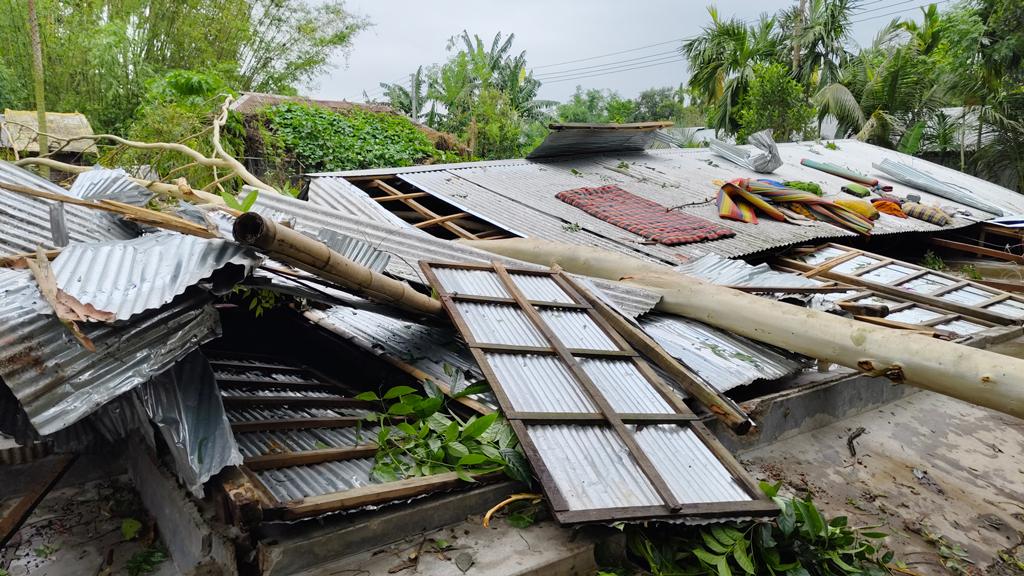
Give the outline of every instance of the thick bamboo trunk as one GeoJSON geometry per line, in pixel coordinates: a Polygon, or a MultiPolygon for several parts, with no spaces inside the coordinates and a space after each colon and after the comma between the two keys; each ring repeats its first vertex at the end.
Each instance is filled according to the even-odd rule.
{"type": "Polygon", "coordinates": [[[487,241],[467,241],[472,246],[505,256],[544,265],[557,265],[569,272],[626,282],[650,289],[663,295],[656,309],[698,320],[749,338],[809,356],[940,393],[1024,419],[1024,360],[888,328],[871,325],[819,311],[803,308],[714,285],[676,273],[668,268],[603,250],[532,239],[510,239],[487,241]]]}
{"type": "Polygon", "coordinates": [[[332,250],[325,244],[286,227],[278,225],[256,213],[251,212],[240,215],[233,226],[234,239],[243,244],[253,246],[274,258],[326,279],[377,302],[386,303],[415,313],[434,316],[444,316],[440,302],[418,292],[406,283],[386,277],[355,262],[332,250]]]}

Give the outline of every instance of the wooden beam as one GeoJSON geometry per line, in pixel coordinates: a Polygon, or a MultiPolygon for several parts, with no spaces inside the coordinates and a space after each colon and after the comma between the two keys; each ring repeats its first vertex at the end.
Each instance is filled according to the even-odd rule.
{"type": "Polygon", "coordinates": [[[1024,256],[1018,255],[1003,251],[945,239],[932,237],[928,241],[933,245],[954,250],[993,258],[1018,264],[1024,264],[1024,256]]]}
{"type": "Polygon", "coordinates": [[[76,457],[72,455],[57,455],[49,458],[50,461],[40,460],[37,465],[46,465],[47,467],[42,478],[30,486],[29,491],[21,497],[18,501],[0,520],[0,548],[4,547],[32,513],[38,505],[73,464],[76,457]]]}
{"type": "Polygon", "coordinates": [[[850,291],[856,291],[855,287],[830,286],[802,287],[796,287],[792,286],[788,287],[744,286],[731,285],[726,285],[722,287],[750,293],[774,293],[797,294],[832,293],[838,293],[850,291]]]}
{"type": "Polygon", "coordinates": [[[377,444],[341,448],[328,448],[308,451],[276,453],[245,457],[244,465],[254,471],[315,464],[326,462],[370,457],[377,453],[377,444]]]}
{"type": "Polygon", "coordinates": [[[1008,282],[1000,280],[984,279],[975,281],[977,283],[987,287],[1014,293],[1024,293],[1024,283],[1014,282],[1008,282]]]}
{"type": "Polygon", "coordinates": [[[351,408],[372,410],[376,408],[372,403],[351,398],[333,397],[271,396],[222,396],[222,400],[225,406],[239,407],[268,406],[318,407],[323,408],[351,408]]]}
{"type": "MultiPolygon", "coordinates": [[[[416,212],[429,219],[435,219],[440,217],[440,215],[424,206],[415,200],[409,198],[400,201],[416,212]]],[[[445,221],[440,223],[441,226],[461,238],[468,239],[478,239],[478,236],[471,232],[452,222],[445,221]]],[[[404,193],[380,180],[373,180],[371,185],[379,189],[392,196],[402,196],[404,193]]]]}
{"type": "MultiPolygon", "coordinates": [[[[429,492],[476,485],[467,483],[459,478],[455,471],[422,477],[416,477],[380,484],[372,484],[340,492],[314,496],[286,504],[274,512],[284,520],[291,520],[324,514],[330,512],[354,508],[396,500],[402,500],[429,492]]],[[[478,481],[486,481],[503,477],[500,472],[491,474],[473,476],[478,481]]]]}
{"type": "Polygon", "coordinates": [[[417,228],[424,228],[445,223],[450,221],[468,217],[470,215],[464,211],[452,214],[446,215],[433,218],[416,223],[413,226],[417,228]]]}
{"type": "Polygon", "coordinates": [[[861,255],[860,251],[850,249],[846,254],[833,258],[816,266],[811,267],[803,273],[804,276],[810,278],[817,275],[856,257],[861,255]]]}
{"type": "Polygon", "coordinates": [[[390,201],[403,200],[424,197],[429,195],[424,192],[416,192],[414,193],[405,193],[396,195],[392,195],[380,197],[373,197],[374,200],[381,203],[390,201]]]}

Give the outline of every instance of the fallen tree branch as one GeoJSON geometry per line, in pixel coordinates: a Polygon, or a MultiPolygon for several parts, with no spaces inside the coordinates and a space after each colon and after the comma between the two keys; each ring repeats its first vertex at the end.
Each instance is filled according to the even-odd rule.
{"type": "Polygon", "coordinates": [[[277,193],[275,189],[264,183],[258,178],[249,172],[242,163],[229,154],[223,149],[220,136],[220,128],[226,124],[230,105],[233,100],[232,96],[228,95],[223,103],[220,115],[213,121],[213,132],[211,140],[214,147],[214,154],[222,159],[226,164],[230,168],[244,181],[251,186],[264,190],[277,193]]]}
{"type": "Polygon", "coordinates": [[[105,200],[91,201],[14,184],[0,182],[0,188],[23,195],[55,201],[113,213],[135,222],[204,238],[215,238],[220,237],[206,228],[180,217],[149,209],[111,200],[105,200]]]}

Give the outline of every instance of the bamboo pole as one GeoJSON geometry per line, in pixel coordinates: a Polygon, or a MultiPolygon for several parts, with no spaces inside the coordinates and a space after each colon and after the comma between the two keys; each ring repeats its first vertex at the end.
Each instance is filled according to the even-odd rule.
{"type": "Polygon", "coordinates": [[[898,330],[868,324],[811,309],[803,308],[714,285],[677,273],[668,268],[604,250],[533,239],[508,239],[487,241],[463,241],[472,246],[504,256],[544,265],[558,265],[568,272],[622,281],[652,290],[662,295],[658,310],[694,319],[743,336],[825,361],[853,368],[871,376],[884,376],[897,383],[910,384],[1024,419],[1024,360],[898,330]]]}
{"type": "Polygon", "coordinates": [[[407,283],[389,278],[355,262],[332,250],[325,244],[286,227],[278,225],[256,213],[250,212],[238,217],[233,228],[234,239],[240,243],[252,246],[276,259],[336,283],[372,300],[393,305],[415,313],[433,316],[443,316],[443,310],[440,302],[416,291],[407,283]]]}

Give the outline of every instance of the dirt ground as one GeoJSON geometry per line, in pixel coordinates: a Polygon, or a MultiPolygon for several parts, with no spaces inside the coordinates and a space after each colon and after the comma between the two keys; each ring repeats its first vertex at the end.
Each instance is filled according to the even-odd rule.
{"type": "MultiPolygon", "coordinates": [[[[147,517],[133,487],[125,475],[71,486],[58,487],[46,496],[7,546],[0,550],[0,573],[12,576],[101,576],[147,574],[154,576],[172,576],[178,573],[171,560],[166,558],[153,526],[147,517]]],[[[12,493],[4,494],[7,504],[32,473],[30,464],[4,469],[0,479],[5,487],[14,487],[12,493]]]]}
{"type": "Polygon", "coordinates": [[[845,515],[856,526],[878,525],[891,534],[888,544],[907,566],[907,574],[934,575],[953,574],[1024,575],[1024,421],[929,392],[920,392],[884,407],[741,455],[741,459],[752,473],[768,481],[782,480],[794,493],[810,495],[829,516],[845,515]]]}

